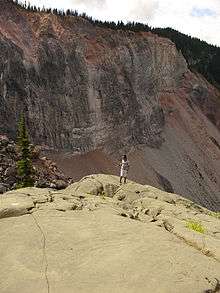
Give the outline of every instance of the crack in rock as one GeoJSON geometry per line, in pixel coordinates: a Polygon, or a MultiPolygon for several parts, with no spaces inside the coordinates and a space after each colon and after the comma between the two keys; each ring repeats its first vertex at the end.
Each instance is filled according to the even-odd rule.
{"type": "Polygon", "coordinates": [[[161,224],[160,227],[162,227],[167,231],[182,241],[187,245],[193,248],[198,251],[204,255],[213,259],[218,262],[220,262],[218,258],[214,257],[216,256],[210,251],[211,250],[205,249],[205,244],[203,244],[203,247],[199,246],[197,243],[185,238],[184,236],[180,235],[174,231],[174,226],[167,220],[163,220],[162,226],[161,224]]]}
{"type": "Polygon", "coordinates": [[[35,223],[43,238],[43,248],[42,246],[43,252],[43,264],[45,263],[44,273],[46,282],[47,284],[47,293],[50,293],[50,286],[48,276],[47,274],[48,270],[48,265],[46,251],[46,238],[44,232],[41,227],[37,220],[32,213],[31,215],[33,218],[35,223]]]}

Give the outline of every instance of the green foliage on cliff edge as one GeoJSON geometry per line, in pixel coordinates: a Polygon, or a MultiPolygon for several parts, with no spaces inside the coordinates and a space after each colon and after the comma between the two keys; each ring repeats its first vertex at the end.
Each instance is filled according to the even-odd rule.
{"type": "Polygon", "coordinates": [[[33,173],[33,169],[32,165],[31,156],[30,144],[27,131],[25,119],[24,115],[22,114],[19,121],[18,126],[18,135],[17,144],[19,149],[20,155],[20,160],[18,160],[17,165],[17,170],[19,178],[19,182],[17,184],[16,188],[30,187],[33,186],[33,179],[32,177],[33,173]]]}
{"type": "Polygon", "coordinates": [[[209,44],[204,41],[199,40],[198,38],[194,38],[181,33],[173,29],[169,28],[157,28],[152,30],[152,31],[160,36],[168,38],[175,43],[176,47],[182,53],[188,64],[190,69],[198,72],[204,76],[208,81],[220,89],[220,48],[209,44]]]}

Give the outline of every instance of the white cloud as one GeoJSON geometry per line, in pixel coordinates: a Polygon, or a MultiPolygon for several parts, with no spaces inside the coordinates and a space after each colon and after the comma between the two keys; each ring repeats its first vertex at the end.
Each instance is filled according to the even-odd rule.
{"type": "Polygon", "coordinates": [[[169,26],[178,30],[182,32],[199,38],[207,41],[207,42],[220,45],[220,37],[219,33],[220,23],[220,0],[185,0],[181,2],[180,1],[166,0],[161,0],[157,11],[155,17],[151,23],[154,26],[165,27],[169,26]],[[210,16],[196,17],[191,14],[194,8],[201,9],[208,9],[213,11],[214,15],[210,16]]]}
{"type": "Polygon", "coordinates": [[[146,22],[149,18],[149,21],[155,14],[157,10],[159,3],[159,1],[155,1],[137,0],[135,1],[131,0],[130,3],[131,1],[130,8],[131,6],[129,17],[132,19],[137,19],[138,21],[142,21],[146,22]],[[137,18],[138,16],[138,20],[137,18]]]}
{"type": "Polygon", "coordinates": [[[219,32],[220,24],[220,0],[185,0],[181,1],[173,0],[62,0],[64,1],[56,0],[30,0],[31,4],[61,8],[65,9],[70,8],[79,10],[81,12],[85,12],[95,18],[103,20],[111,20],[136,21],[143,22],[156,27],[171,27],[185,33],[199,38],[205,40],[210,43],[220,45],[220,36],[219,32]],[[212,11],[214,14],[206,15],[196,15],[192,13],[195,9],[198,11],[212,11]]]}
{"type": "Polygon", "coordinates": [[[155,11],[158,4],[158,0],[117,0],[70,0],[72,7],[76,7],[80,11],[84,11],[88,14],[93,16],[96,18],[104,20],[113,20],[115,21],[120,20],[124,21],[133,20],[145,22],[149,21],[153,16],[155,11]]]}

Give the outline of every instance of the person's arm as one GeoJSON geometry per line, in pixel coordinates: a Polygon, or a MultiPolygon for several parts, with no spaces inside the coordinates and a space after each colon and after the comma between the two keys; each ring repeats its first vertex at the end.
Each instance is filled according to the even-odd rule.
{"type": "Polygon", "coordinates": [[[128,160],[128,170],[130,167],[130,162],[128,160]]]}

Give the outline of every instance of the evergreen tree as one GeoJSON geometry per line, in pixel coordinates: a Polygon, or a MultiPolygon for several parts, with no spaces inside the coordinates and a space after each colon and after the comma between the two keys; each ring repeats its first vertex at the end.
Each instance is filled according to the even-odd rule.
{"type": "Polygon", "coordinates": [[[32,179],[33,171],[31,157],[30,143],[29,140],[26,125],[24,114],[22,114],[19,121],[18,126],[18,141],[17,143],[19,148],[20,154],[20,159],[17,163],[17,168],[18,174],[20,179],[17,185],[17,188],[29,187],[33,186],[33,177],[32,179]]]}

